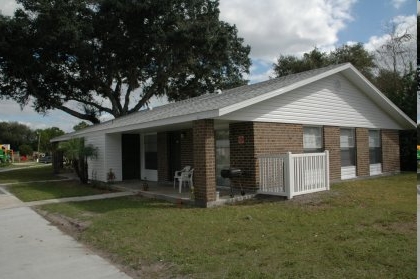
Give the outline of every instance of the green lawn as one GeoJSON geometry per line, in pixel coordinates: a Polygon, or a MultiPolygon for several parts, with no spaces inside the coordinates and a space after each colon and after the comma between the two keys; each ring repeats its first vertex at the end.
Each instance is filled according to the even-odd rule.
{"type": "Polygon", "coordinates": [[[42,165],[25,169],[11,170],[10,171],[0,172],[0,183],[7,183],[26,182],[30,181],[51,180],[61,179],[53,174],[52,165],[42,165]]]}
{"type": "Polygon", "coordinates": [[[414,173],[383,178],[334,184],[331,191],[294,199],[290,201],[262,202],[252,201],[236,205],[209,209],[180,207],[164,202],[136,197],[129,197],[107,200],[48,205],[41,208],[53,213],[59,213],[91,225],[79,235],[82,241],[110,254],[112,259],[139,272],[146,278],[295,278],[416,278],[416,204],[415,185],[416,177],[414,173]]]}
{"type": "Polygon", "coordinates": [[[63,178],[53,174],[52,165],[40,166],[32,168],[13,170],[5,172],[0,172],[0,183],[18,183],[6,186],[8,190],[21,200],[25,202],[58,198],[82,196],[100,194],[108,191],[100,189],[94,188],[88,185],[83,185],[79,183],[80,182],[75,180],[69,181],[48,181],[51,180],[58,180],[63,178]],[[34,181],[47,181],[45,182],[32,182],[34,181]]]}
{"type": "Polygon", "coordinates": [[[80,184],[80,182],[72,180],[73,181],[57,181],[53,182],[31,183],[22,183],[6,187],[8,190],[21,200],[25,202],[69,197],[92,195],[104,193],[105,191],[100,189],[94,188],[88,185],[84,185],[80,184]]]}

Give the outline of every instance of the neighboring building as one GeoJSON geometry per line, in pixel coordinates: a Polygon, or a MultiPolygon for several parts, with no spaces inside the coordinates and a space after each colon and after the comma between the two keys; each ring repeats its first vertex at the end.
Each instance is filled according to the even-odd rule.
{"type": "Polygon", "coordinates": [[[197,204],[204,206],[215,200],[216,186],[227,183],[220,175],[220,169],[231,167],[240,168],[246,172],[246,178],[242,179],[244,187],[258,188],[258,156],[262,154],[291,152],[295,153],[314,152],[328,150],[330,155],[330,180],[339,180],[400,171],[399,130],[416,129],[416,124],[400,110],[351,65],[347,63],[304,72],[236,88],[217,94],[209,94],[136,113],[55,138],[55,142],[82,137],[88,143],[98,148],[98,158],[89,162],[89,175],[95,173],[97,179],[105,182],[108,170],[112,168],[117,180],[144,179],[155,181],[170,181],[175,171],[189,164],[195,169],[194,176],[195,195],[197,204]]]}

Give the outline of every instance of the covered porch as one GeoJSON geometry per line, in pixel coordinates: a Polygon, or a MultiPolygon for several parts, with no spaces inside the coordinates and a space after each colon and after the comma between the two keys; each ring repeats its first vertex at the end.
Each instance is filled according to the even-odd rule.
{"type": "Polygon", "coordinates": [[[172,200],[179,200],[184,201],[191,200],[196,206],[208,207],[222,197],[216,186],[230,186],[220,176],[220,168],[229,168],[229,121],[219,121],[210,119],[187,121],[170,125],[166,124],[158,126],[110,131],[104,135],[102,139],[91,137],[85,138],[87,144],[99,147],[98,157],[89,161],[89,173],[90,179],[103,181],[107,181],[111,171],[115,182],[120,186],[142,192],[142,194],[158,198],[162,195],[172,200]],[[193,183],[194,187],[193,200],[188,189],[184,189],[180,195],[177,187],[173,189],[174,172],[190,165],[194,170],[193,183]],[[143,181],[148,181],[149,191],[143,191],[142,186],[143,181]],[[218,139],[219,130],[225,131],[222,140],[218,139]],[[226,146],[220,146],[222,141],[226,146]]]}

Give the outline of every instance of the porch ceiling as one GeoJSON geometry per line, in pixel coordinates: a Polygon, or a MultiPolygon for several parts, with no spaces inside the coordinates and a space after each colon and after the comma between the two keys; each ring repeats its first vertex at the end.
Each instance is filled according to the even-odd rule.
{"type": "Polygon", "coordinates": [[[180,130],[191,129],[192,127],[192,121],[187,121],[189,122],[178,123],[170,125],[166,125],[154,127],[150,127],[139,129],[137,128],[133,129],[129,129],[122,131],[107,133],[110,134],[123,134],[128,133],[126,134],[133,133],[133,134],[140,133],[154,133],[158,132],[175,131],[180,130]]]}

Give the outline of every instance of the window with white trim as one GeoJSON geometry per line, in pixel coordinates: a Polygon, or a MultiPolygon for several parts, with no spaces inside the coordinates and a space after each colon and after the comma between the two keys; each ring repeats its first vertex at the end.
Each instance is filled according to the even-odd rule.
{"type": "Polygon", "coordinates": [[[355,143],[355,136],[354,129],[353,129],[344,128],[340,129],[340,138],[341,160],[341,165],[342,167],[351,166],[355,166],[356,164],[355,143]]]}
{"type": "Polygon", "coordinates": [[[323,144],[322,127],[310,126],[305,126],[307,127],[303,127],[303,145],[304,151],[305,153],[318,152],[323,152],[323,144]]]}
{"type": "Polygon", "coordinates": [[[382,163],[382,155],[381,144],[380,131],[378,130],[369,130],[369,150],[370,164],[375,164],[382,163]]]}

